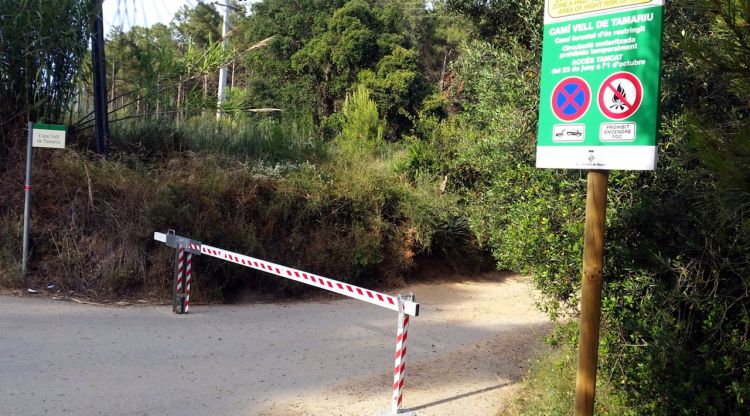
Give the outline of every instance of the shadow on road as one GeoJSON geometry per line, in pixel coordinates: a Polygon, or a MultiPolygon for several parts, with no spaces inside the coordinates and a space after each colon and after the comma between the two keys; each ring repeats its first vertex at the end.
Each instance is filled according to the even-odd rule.
{"type": "Polygon", "coordinates": [[[473,391],[450,397],[443,399],[420,405],[402,410],[405,412],[413,412],[436,406],[469,397],[485,393],[505,387],[514,383],[512,382],[506,382],[498,385],[492,386],[486,388],[473,391]]]}

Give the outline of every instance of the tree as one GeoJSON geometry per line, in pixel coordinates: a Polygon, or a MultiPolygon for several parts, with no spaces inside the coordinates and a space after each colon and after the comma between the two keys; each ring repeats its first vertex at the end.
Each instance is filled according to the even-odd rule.
{"type": "Polygon", "coordinates": [[[0,153],[17,145],[17,129],[29,120],[62,123],[65,114],[76,92],[75,83],[80,69],[88,53],[93,5],[91,1],[77,0],[63,0],[52,2],[37,0],[0,0],[0,79],[0,153]],[[59,22],[66,22],[63,27],[59,22]]]}
{"type": "Polygon", "coordinates": [[[531,48],[541,49],[542,32],[541,32],[544,2],[532,0],[443,0],[441,1],[450,11],[464,15],[474,23],[475,37],[500,43],[505,39],[513,39],[531,48]]]}
{"type": "Polygon", "coordinates": [[[221,40],[221,26],[222,20],[221,16],[213,5],[200,2],[192,9],[186,5],[179,9],[174,18],[172,24],[176,32],[178,38],[183,47],[190,41],[194,42],[198,47],[204,47],[210,44],[221,40]]]}

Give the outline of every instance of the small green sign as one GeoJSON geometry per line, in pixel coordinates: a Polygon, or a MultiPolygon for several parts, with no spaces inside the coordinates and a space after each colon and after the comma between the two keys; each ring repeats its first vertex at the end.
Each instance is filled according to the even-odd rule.
{"type": "Polygon", "coordinates": [[[545,4],[545,17],[537,155],[537,168],[652,170],[656,167],[663,8],[664,1],[632,0],[612,0],[605,2],[589,0],[547,0],[545,4]]]}
{"type": "Polygon", "coordinates": [[[66,130],[66,126],[62,125],[55,125],[34,123],[32,126],[32,147],[52,148],[65,149],[66,130]]]}
{"type": "Polygon", "coordinates": [[[51,130],[62,131],[66,131],[66,126],[64,125],[43,124],[39,123],[33,123],[32,126],[34,130],[51,130]]]}

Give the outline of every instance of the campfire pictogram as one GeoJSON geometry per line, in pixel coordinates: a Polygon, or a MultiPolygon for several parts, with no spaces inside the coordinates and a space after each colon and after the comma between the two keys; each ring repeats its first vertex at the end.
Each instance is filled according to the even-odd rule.
{"type": "Polygon", "coordinates": [[[624,103],[622,99],[626,99],[627,99],[625,91],[619,83],[616,90],[619,94],[614,94],[611,102],[615,103],[608,108],[621,111],[626,110],[626,103],[624,103]],[[620,95],[622,98],[620,100],[620,95]]]}

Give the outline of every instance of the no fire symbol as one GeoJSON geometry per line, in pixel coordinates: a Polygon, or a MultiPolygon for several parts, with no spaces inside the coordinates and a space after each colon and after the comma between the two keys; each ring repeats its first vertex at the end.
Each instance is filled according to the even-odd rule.
{"type": "Polygon", "coordinates": [[[629,117],[637,111],[642,101],[643,95],[643,90],[641,82],[635,75],[628,72],[622,72],[611,75],[604,81],[599,91],[598,98],[598,102],[601,112],[610,119],[621,120],[629,117]]]}

